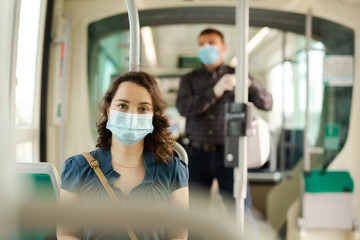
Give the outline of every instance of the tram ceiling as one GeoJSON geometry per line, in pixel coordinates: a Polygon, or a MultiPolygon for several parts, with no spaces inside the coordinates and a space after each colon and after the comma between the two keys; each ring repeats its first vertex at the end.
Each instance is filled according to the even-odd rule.
{"type": "MultiPolygon", "coordinates": [[[[139,11],[139,20],[141,26],[151,26],[177,24],[192,24],[199,23],[224,24],[235,25],[235,7],[184,7],[182,8],[177,8],[155,9],[139,11]]],[[[293,32],[303,34],[305,30],[305,16],[300,14],[290,13],[277,11],[258,9],[250,9],[249,18],[250,26],[259,27],[265,26],[293,32]]],[[[89,30],[90,34],[94,34],[101,37],[111,32],[127,29],[129,28],[128,17],[126,13],[123,13],[109,17],[89,25],[89,30]]]]}
{"type": "MultiPolygon", "coordinates": [[[[198,23],[213,24],[224,24],[235,25],[235,7],[184,7],[179,8],[152,9],[139,11],[139,20],[141,26],[152,26],[176,24],[194,24],[198,23]]],[[[312,34],[313,38],[322,41],[326,46],[328,53],[337,54],[352,54],[355,46],[352,40],[348,46],[342,46],[344,40],[354,39],[354,34],[352,30],[340,25],[317,17],[313,17],[313,30],[312,34]],[[340,45],[342,49],[338,50],[340,45]]],[[[257,9],[251,8],[249,14],[249,22],[251,27],[268,27],[300,34],[304,34],[305,30],[305,15],[293,13],[261,9],[257,9]]],[[[89,25],[88,33],[94,41],[108,35],[123,30],[129,29],[128,15],[124,13],[105,18],[89,25]]]]}

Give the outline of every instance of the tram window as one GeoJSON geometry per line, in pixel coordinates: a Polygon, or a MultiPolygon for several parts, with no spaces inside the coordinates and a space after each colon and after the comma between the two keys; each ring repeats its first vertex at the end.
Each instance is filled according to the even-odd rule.
{"type": "MultiPolygon", "coordinates": [[[[287,57],[285,61],[278,62],[274,66],[270,68],[270,75],[269,79],[271,83],[269,85],[275,101],[274,108],[270,114],[272,118],[271,122],[276,125],[280,126],[282,122],[281,116],[284,114],[285,128],[296,129],[302,129],[305,125],[305,120],[304,116],[305,112],[306,86],[306,55],[304,43],[305,40],[303,36],[289,33],[286,35],[294,35],[288,38],[288,45],[292,45],[296,48],[302,45],[302,49],[287,49],[290,53],[287,57]],[[279,79],[283,79],[282,84],[277,84],[279,79]]],[[[322,79],[323,65],[323,61],[325,54],[325,46],[320,42],[316,42],[312,45],[314,50],[311,50],[309,58],[312,66],[310,70],[310,83],[311,81],[310,96],[311,101],[310,110],[310,122],[309,141],[310,145],[314,146],[319,132],[323,98],[323,84],[322,79]]]]}
{"type": "Polygon", "coordinates": [[[22,141],[16,143],[16,161],[19,162],[33,162],[33,153],[32,155],[33,149],[33,142],[31,141],[22,141]]]}
{"type": "Polygon", "coordinates": [[[32,1],[21,1],[18,37],[16,71],[16,78],[17,80],[15,93],[16,115],[16,137],[17,141],[16,146],[16,161],[38,161],[38,147],[39,111],[39,95],[40,71],[38,67],[40,62],[41,53],[39,44],[42,40],[41,33],[42,35],[41,24],[41,20],[44,16],[44,6],[46,1],[38,0],[32,1]]]}
{"type": "Polygon", "coordinates": [[[17,126],[29,125],[33,125],[34,102],[35,82],[36,58],[36,52],[38,36],[38,24],[33,24],[39,21],[40,5],[41,1],[37,1],[27,6],[28,1],[24,1],[21,5],[20,15],[19,34],[17,56],[17,63],[16,76],[17,80],[16,91],[16,122],[17,126]]]}

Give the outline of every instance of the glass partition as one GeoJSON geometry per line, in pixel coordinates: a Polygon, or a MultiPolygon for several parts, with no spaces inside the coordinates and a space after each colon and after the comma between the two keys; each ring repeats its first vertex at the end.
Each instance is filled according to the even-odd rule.
{"type": "MultiPolygon", "coordinates": [[[[249,71],[256,78],[272,93],[274,102],[273,109],[268,112],[255,110],[255,116],[264,118],[270,126],[273,144],[268,163],[262,168],[254,171],[282,171],[291,170],[303,156],[303,137],[305,121],[306,71],[305,56],[306,58],[304,29],[305,19],[304,15],[256,9],[250,11],[250,19],[249,42],[261,35],[260,40],[249,49],[249,71]],[[279,22],[282,17],[295,20],[279,22]]],[[[353,73],[353,67],[354,41],[353,31],[338,24],[314,17],[310,56],[310,72],[309,143],[312,147],[320,147],[324,149],[324,153],[312,156],[313,168],[320,168],[333,159],[345,144],[349,122],[350,113],[353,73]]],[[[208,27],[216,28],[224,33],[227,50],[224,57],[225,63],[235,66],[235,45],[236,45],[233,8],[224,8],[219,12],[213,11],[213,19],[208,16],[200,21],[200,15],[193,15],[195,21],[191,22],[191,17],[174,20],[177,15],[166,15],[166,10],[155,10],[162,18],[162,23],[151,19],[151,11],[139,12],[141,27],[141,68],[159,77],[162,91],[168,105],[168,114],[172,124],[171,130],[176,138],[184,135],[185,118],[179,116],[175,106],[176,93],[181,76],[192,69],[200,66],[197,57],[197,37],[200,31],[208,27]],[[223,17],[223,21],[217,20],[223,17]]],[[[121,14],[93,23],[89,26],[88,53],[90,109],[95,109],[98,102],[113,77],[128,69],[129,34],[126,18],[121,14]],[[115,20],[120,23],[116,27],[112,24],[115,20]]],[[[183,9],[183,13],[211,11],[207,8],[195,8],[193,9],[183,9]]],[[[91,117],[95,127],[96,114],[91,117]]],[[[94,137],[96,137],[96,132],[94,127],[94,137]]]]}

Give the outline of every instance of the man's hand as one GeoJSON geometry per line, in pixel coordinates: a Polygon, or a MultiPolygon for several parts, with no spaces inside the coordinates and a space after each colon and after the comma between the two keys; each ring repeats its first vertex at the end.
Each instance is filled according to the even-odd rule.
{"type": "Polygon", "coordinates": [[[225,74],[216,84],[213,89],[213,91],[215,95],[217,98],[221,97],[224,93],[226,91],[232,91],[234,88],[236,84],[236,79],[234,74],[225,74]]]}

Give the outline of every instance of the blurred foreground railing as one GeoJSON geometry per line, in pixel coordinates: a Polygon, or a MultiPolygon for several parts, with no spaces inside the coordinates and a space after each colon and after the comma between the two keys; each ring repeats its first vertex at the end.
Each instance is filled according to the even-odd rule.
{"type": "Polygon", "coordinates": [[[115,231],[126,224],[130,225],[137,229],[149,229],[161,227],[167,229],[183,227],[187,227],[193,233],[204,235],[208,239],[240,239],[239,233],[235,226],[218,214],[204,214],[200,212],[193,212],[170,208],[163,208],[151,207],[145,204],[140,205],[130,204],[122,206],[105,206],[80,204],[62,205],[51,203],[23,203],[18,208],[17,214],[18,229],[27,229],[38,230],[50,228],[59,223],[64,223],[76,226],[95,226],[103,231],[115,231]]]}

